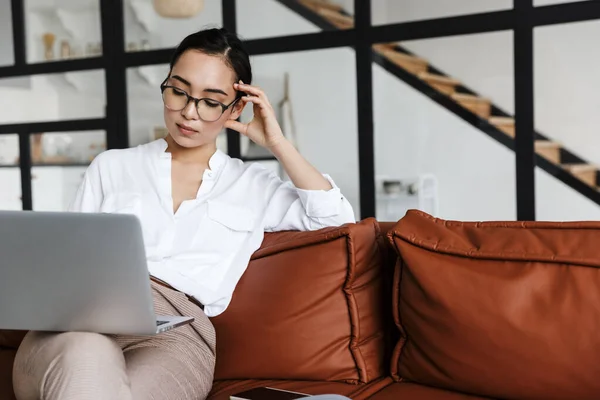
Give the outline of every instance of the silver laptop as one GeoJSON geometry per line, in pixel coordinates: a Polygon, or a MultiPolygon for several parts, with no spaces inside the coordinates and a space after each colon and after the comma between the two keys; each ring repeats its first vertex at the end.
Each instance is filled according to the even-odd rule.
{"type": "Polygon", "coordinates": [[[140,221],[134,215],[13,211],[0,211],[0,329],[48,331],[83,331],[113,334],[138,335],[154,335],[191,322],[194,318],[175,316],[155,316],[140,221]]]}

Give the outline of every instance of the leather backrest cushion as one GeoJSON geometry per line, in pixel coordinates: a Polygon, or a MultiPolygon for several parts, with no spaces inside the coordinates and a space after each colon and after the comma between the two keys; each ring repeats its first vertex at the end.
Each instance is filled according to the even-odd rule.
{"type": "Polygon", "coordinates": [[[266,379],[340,381],[351,383],[368,382],[388,374],[385,355],[386,325],[392,318],[384,314],[384,302],[390,301],[384,297],[382,267],[382,248],[385,244],[375,220],[369,219],[358,223],[311,232],[283,232],[267,234],[261,248],[254,254],[247,270],[238,284],[228,309],[222,314],[212,319],[217,333],[217,360],[215,380],[238,379],[266,379]]]}
{"type": "Polygon", "coordinates": [[[401,260],[394,276],[394,318],[402,336],[393,355],[392,374],[394,378],[477,395],[509,399],[600,399],[600,223],[543,223],[501,222],[469,223],[439,220],[418,211],[410,211],[387,236],[396,248],[401,260]]]}

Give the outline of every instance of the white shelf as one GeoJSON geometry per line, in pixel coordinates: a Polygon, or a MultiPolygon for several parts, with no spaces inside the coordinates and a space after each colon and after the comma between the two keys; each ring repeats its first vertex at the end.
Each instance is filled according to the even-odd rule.
{"type": "Polygon", "coordinates": [[[83,7],[63,8],[43,6],[30,9],[27,11],[34,13],[43,18],[50,19],[57,19],[64,30],[73,38],[79,38],[89,36],[90,28],[100,23],[100,11],[98,7],[83,7]]]}
{"type": "Polygon", "coordinates": [[[61,57],[61,44],[63,40],[68,41],[72,49],[77,48],[77,55],[69,58],[83,58],[92,56],[85,54],[87,45],[101,43],[100,15],[99,0],[27,0],[25,7],[27,32],[28,61],[33,63],[38,62],[46,62],[44,54],[43,34],[48,33],[54,34],[56,39],[53,45],[54,60],[62,60],[67,58],[61,57]]]}
{"type": "Polygon", "coordinates": [[[91,70],[93,71],[73,72],[67,72],[58,74],[40,75],[33,79],[45,80],[55,88],[59,93],[64,92],[73,92],[77,93],[105,97],[105,85],[104,74],[102,70],[91,70]]]}
{"type": "Polygon", "coordinates": [[[73,11],[95,10],[99,11],[100,5],[100,0],[26,0],[25,5],[27,11],[36,12],[46,12],[61,9],[73,11]]]}
{"type": "Polygon", "coordinates": [[[157,25],[159,18],[151,2],[143,0],[130,0],[129,4],[133,12],[134,19],[143,29],[147,33],[152,32],[156,29],[154,29],[157,25]]]}

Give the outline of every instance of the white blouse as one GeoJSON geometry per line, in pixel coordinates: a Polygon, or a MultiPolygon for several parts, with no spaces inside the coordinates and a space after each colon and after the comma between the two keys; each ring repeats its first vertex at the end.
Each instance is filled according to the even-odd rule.
{"type": "Polygon", "coordinates": [[[70,209],[75,212],[98,212],[134,214],[141,220],[149,272],[179,290],[195,298],[205,306],[207,316],[215,316],[223,312],[229,304],[235,287],[247,267],[250,257],[261,245],[265,231],[298,230],[312,230],[355,222],[352,207],[328,175],[324,175],[334,187],[330,191],[297,189],[291,182],[283,182],[276,174],[257,164],[246,164],[218,150],[209,160],[209,168],[205,172],[196,199],[184,201],[174,214],[171,186],[171,154],[167,152],[167,141],[161,139],[145,145],[123,150],[109,150],[96,157],[89,167],[70,209]]]}

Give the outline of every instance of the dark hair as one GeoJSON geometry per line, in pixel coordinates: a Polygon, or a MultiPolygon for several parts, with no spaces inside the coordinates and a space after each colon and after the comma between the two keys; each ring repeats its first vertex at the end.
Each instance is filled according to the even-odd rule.
{"type": "MultiPolygon", "coordinates": [[[[252,71],[248,53],[245,48],[241,40],[234,34],[223,28],[213,28],[199,31],[189,35],[178,45],[172,57],[170,64],[170,71],[174,66],[183,53],[188,50],[196,50],[208,55],[221,56],[229,67],[236,73],[236,82],[240,80],[247,84],[252,84],[252,71]]],[[[238,96],[242,93],[238,91],[238,96]]]]}

